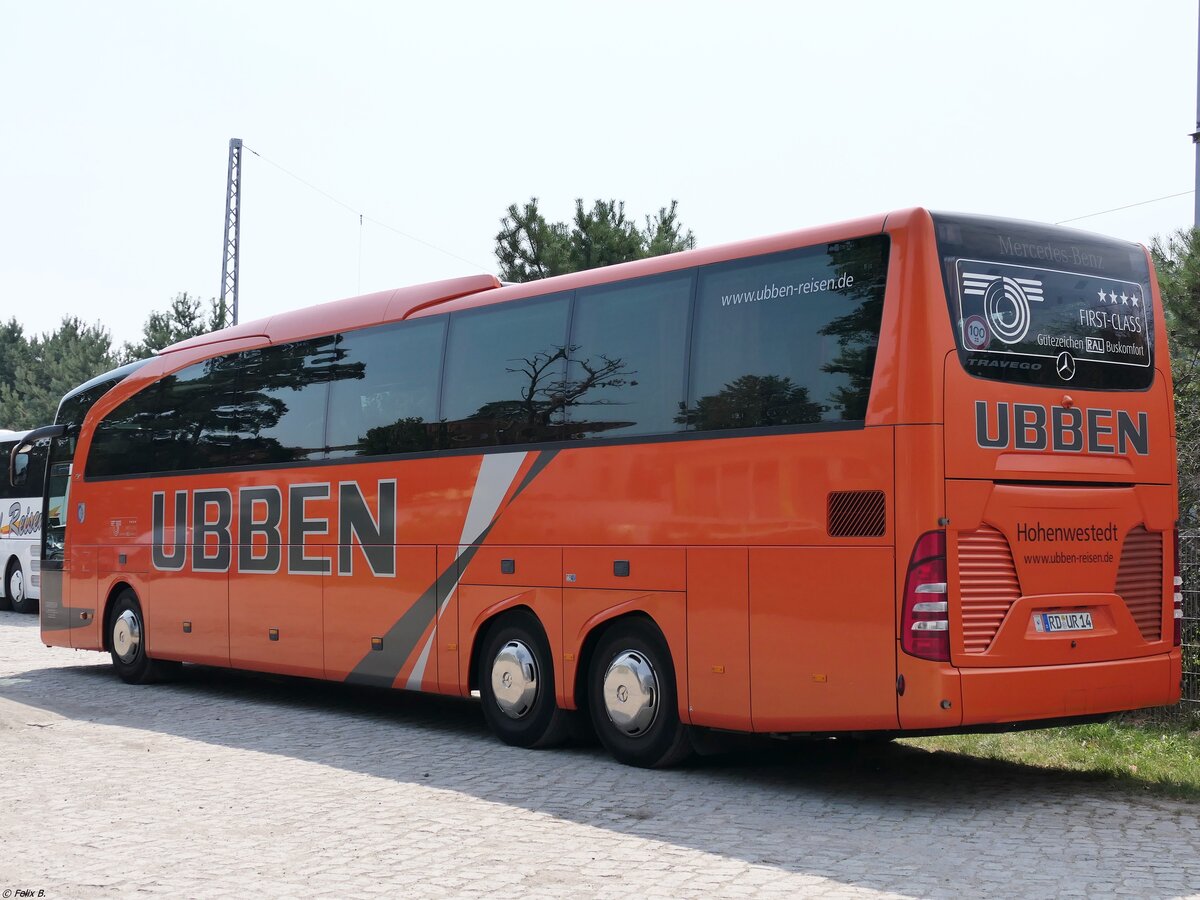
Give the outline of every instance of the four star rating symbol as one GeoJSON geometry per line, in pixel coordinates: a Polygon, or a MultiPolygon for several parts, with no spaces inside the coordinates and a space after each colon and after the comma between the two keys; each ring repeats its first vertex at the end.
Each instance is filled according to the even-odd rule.
{"type": "Polygon", "coordinates": [[[1140,307],[1141,300],[1139,296],[1135,295],[1129,295],[1122,291],[1119,295],[1114,291],[1107,291],[1101,290],[1097,292],[1102,304],[1140,307]]]}

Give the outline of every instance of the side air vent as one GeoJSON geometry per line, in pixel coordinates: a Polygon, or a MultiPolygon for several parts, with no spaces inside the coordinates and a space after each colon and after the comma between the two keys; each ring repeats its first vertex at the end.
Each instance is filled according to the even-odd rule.
{"type": "Polygon", "coordinates": [[[1000,531],[984,523],[980,528],[974,531],[961,533],[958,540],[958,564],[963,625],[963,643],[966,653],[982,654],[987,650],[1011,606],[1022,594],[1008,540],[1000,531]]]}
{"type": "Polygon", "coordinates": [[[1146,642],[1161,641],[1163,608],[1165,596],[1163,584],[1163,545],[1161,532],[1151,532],[1139,524],[1126,535],[1121,555],[1115,591],[1121,596],[1146,642]]]}
{"type": "Polygon", "coordinates": [[[883,491],[841,491],[828,494],[827,519],[827,531],[831,537],[883,537],[886,532],[886,515],[885,496],[883,491]]]}

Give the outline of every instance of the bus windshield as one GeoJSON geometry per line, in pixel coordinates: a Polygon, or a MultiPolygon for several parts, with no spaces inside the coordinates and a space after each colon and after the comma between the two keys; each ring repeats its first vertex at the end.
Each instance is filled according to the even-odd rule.
{"type": "Polygon", "coordinates": [[[939,255],[960,361],[971,375],[1009,382],[1100,390],[1145,390],[1153,381],[1153,314],[1147,257],[1140,246],[1050,226],[980,217],[936,214],[935,219],[939,255]]]}

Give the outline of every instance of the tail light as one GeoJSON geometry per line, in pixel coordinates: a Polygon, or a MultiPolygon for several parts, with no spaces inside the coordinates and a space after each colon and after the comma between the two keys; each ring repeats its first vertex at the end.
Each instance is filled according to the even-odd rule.
{"type": "Polygon", "coordinates": [[[901,646],[905,653],[916,657],[938,661],[950,661],[947,589],[946,534],[941,530],[927,532],[918,539],[913,550],[906,577],[901,625],[901,646]]]}
{"type": "Polygon", "coordinates": [[[1177,647],[1181,646],[1182,640],[1183,606],[1183,584],[1181,575],[1180,538],[1178,527],[1174,529],[1174,566],[1173,589],[1173,646],[1177,647]]]}

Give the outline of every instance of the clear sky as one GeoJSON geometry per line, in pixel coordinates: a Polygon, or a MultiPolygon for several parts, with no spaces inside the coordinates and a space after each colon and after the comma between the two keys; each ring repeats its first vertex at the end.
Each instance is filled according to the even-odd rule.
{"type": "MultiPolygon", "coordinates": [[[[118,341],[136,337],[147,314],[182,290],[208,298],[219,292],[227,146],[231,136],[354,208],[447,253],[367,222],[248,152],[244,163],[241,280],[242,320],[367,291],[494,269],[493,239],[506,205],[537,195],[550,216],[566,218],[576,197],[624,199],[638,217],[674,199],[703,246],[912,205],[1055,222],[1193,188],[1197,9],[1192,0],[1052,2],[670,2],[536,3],[0,2],[0,317],[15,315],[33,333],[52,328],[64,314],[106,323],[118,341]]],[[[1189,195],[1079,221],[1076,226],[1140,242],[1191,222],[1193,202],[1189,195]]]]}

